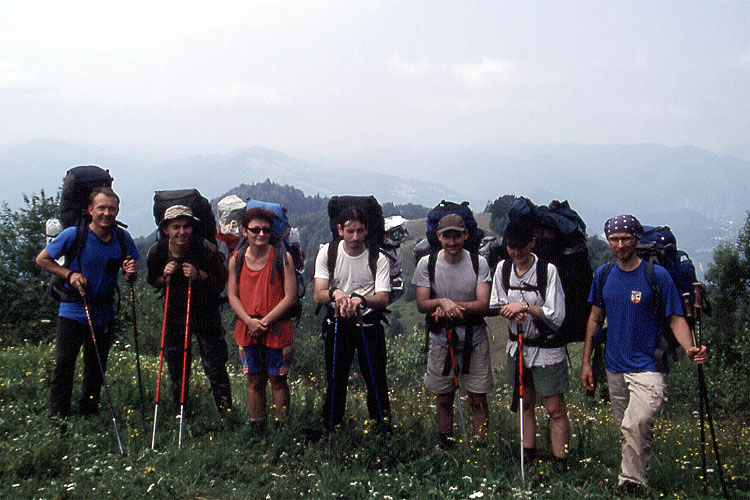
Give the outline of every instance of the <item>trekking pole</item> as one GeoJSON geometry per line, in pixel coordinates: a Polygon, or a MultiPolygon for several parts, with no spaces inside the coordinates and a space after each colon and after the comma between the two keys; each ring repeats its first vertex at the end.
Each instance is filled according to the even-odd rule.
{"type": "Polygon", "coordinates": [[[181,392],[180,405],[180,421],[178,441],[178,449],[181,448],[184,414],[185,395],[186,387],[187,361],[190,344],[189,345],[190,338],[189,333],[191,304],[192,286],[192,279],[188,279],[187,300],[186,317],[183,356],[183,366],[181,392]]]}
{"type": "Polygon", "coordinates": [[[455,361],[455,356],[452,338],[452,332],[450,328],[446,328],[446,334],[449,346],[449,350],[451,361],[454,377],[454,385],[456,392],[456,402],[459,409],[460,421],[462,433],[464,438],[464,442],[468,443],[468,437],[465,424],[465,417],[462,404],[460,397],[460,384],[457,369],[457,365],[455,361]]]}
{"type": "MultiPolygon", "coordinates": [[[[701,458],[701,477],[703,484],[704,494],[707,494],[707,469],[706,460],[705,437],[705,422],[704,401],[700,389],[701,385],[699,372],[698,376],[699,396],[699,419],[701,458]]],[[[692,335],[693,345],[701,346],[696,336],[695,323],[695,315],[690,292],[686,292],[682,294],[683,296],[683,304],[685,309],[686,317],[692,335]]],[[[702,367],[698,365],[698,373],[702,367]]]]}
{"type": "Polygon", "coordinates": [[[118,446],[121,456],[125,456],[118,429],[116,417],[107,382],[103,365],[99,351],[89,308],[85,295],[82,294],[82,301],[93,343],[103,383],[111,414],[118,446]]]}
{"type": "Polygon", "coordinates": [[[384,436],[387,434],[386,424],[385,424],[383,412],[376,381],[374,375],[373,364],[370,356],[366,338],[364,324],[362,318],[361,310],[358,309],[358,317],[361,335],[369,370],[372,386],[376,400],[378,414],[381,425],[382,432],[384,436]]]}
{"type": "Polygon", "coordinates": [[[329,433],[333,431],[334,398],[335,390],[336,361],[337,347],[337,339],[339,320],[338,316],[334,316],[334,328],[333,351],[330,394],[329,409],[329,420],[328,427],[329,433]]]}
{"type": "Polygon", "coordinates": [[[134,342],[135,346],[137,375],[139,392],[140,413],[141,417],[143,432],[143,436],[147,435],[145,415],[144,398],[141,369],[139,351],[139,343],[137,325],[136,311],[135,302],[134,283],[130,281],[129,285],[130,291],[131,313],[133,325],[134,342]]]}
{"type": "Polygon", "coordinates": [[[523,423],[524,401],[523,370],[524,366],[523,357],[523,330],[519,328],[518,335],[519,382],[519,401],[520,407],[519,417],[520,439],[520,457],[522,480],[525,484],[524,455],[524,428],[523,423]]]}
{"type": "MultiPolygon", "coordinates": [[[[699,392],[705,411],[709,426],[712,442],[712,446],[717,466],[719,478],[724,498],[729,498],[723,473],[723,468],[718,449],[713,421],[708,396],[704,370],[702,365],[698,365],[699,385],[699,392]]],[[[702,311],[704,307],[704,289],[702,283],[697,282],[693,284],[694,288],[695,302],[694,306],[695,316],[695,326],[696,346],[700,348],[701,343],[702,311]]]]}
{"type": "Polygon", "coordinates": [[[157,383],[155,394],[155,406],[153,427],[152,436],[151,450],[155,450],[155,442],[157,423],[158,412],[160,393],[160,383],[164,356],[165,340],[165,334],[166,330],[169,296],[170,286],[169,281],[169,277],[167,277],[165,291],[164,309],[163,320],[160,344],[160,353],[158,370],[157,383]]]}

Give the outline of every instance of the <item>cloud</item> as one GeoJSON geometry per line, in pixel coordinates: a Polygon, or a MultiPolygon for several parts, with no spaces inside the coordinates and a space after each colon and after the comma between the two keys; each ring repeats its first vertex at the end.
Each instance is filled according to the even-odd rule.
{"type": "Polygon", "coordinates": [[[275,88],[249,83],[234,82],[217,86],[211,86],[206,89],[206,96],[208,100],[222,104],[247,104],[278,105],[281,101],[279,93],[275,88]]]}
{"type": "Polygon", "coordinates": [[[750,63],[750,48],[749,46],[741,56],[741,60],[745,63],[750,63]]]}
{"type": "Polygon", "coordinates": [[[41,88],[41,83],[37,75],[19,68],[12,64],[0,62],[0,89],[21,90],[31,90],[41,88]]]}
{"type": "Polygon", "coordinates": [[[491,80],[501,77],[507,76],[515,70],[515,65],[513,62],[495,59],[483,56],[479,64],[460,64],[452,67],[453,74],[467,85],[473,87],[480,86],[491,80]]]}
{"type": "Polygon", "coordinates": [[[432,69],[432,64],[426,59],[421,59],[417,64],[409,63],[401,59],[400,55],[394,54],[388,61],[388,65],[392,68],[405,75],[411,77],[419,77],[423,76],[432,69]]]}

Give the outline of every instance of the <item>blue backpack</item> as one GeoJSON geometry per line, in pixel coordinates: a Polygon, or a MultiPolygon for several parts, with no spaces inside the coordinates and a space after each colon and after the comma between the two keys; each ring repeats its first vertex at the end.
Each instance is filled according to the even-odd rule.
{"type": "MultiPolygon", "coordinates": [[[[270,228],[273,235],[274,255],[274,264],[283,278],[284,270],[284,257],[288,251],[292,258],[292,264],[295,270],[296,292],[296,302],[285,315],[283,319],[295,319],[298,324],[302,311],[302,299],[305,294],[305,284],[303,276],[304,270],[304,252],[300,246],[298,238],[290,238],[291,233],[295,233],[296,229],[291,227],[287,214],[286,207],[278,203],[266,202],[250,199],[245,206],[247,210],[254,208],[262,208],[275,214],[270,228]]],[[[236,263],[239,267],[236,273],[236,279],[239,284],[240,275],[248,245],[247,239],[242,237],[236,247],[234,254],[236,263]]],[[[272,284],[275,279],[276,273],[271,273],[270,280],[272,284]]]]}

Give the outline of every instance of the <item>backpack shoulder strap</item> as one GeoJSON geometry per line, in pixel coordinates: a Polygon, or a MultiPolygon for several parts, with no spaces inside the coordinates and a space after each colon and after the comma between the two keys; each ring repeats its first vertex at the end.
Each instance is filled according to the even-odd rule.
{"type": "Polygon", "coordinates": [[[377,265],[378,258],[379,260],[380,250],[377,245],[371,245],[368,249],[369,252],[368,257],[368,262],[369,268],[373,277],[373,281],[377,280],[376,279],[377,265]]]}
{"type": "Polygon", "coordinates": [[[341,239],[335,238],[328,244],[327,255],[327,263],[329,278],[329,287],[331,287],[333,282],[334,276],[335,267],[338,253],[338,248],[340,240],[341,239]]]}
{"type": "MultiPolygon", "coordinates": [[[[286,259],[286,245],[283,240],[280,240],[275,242],[273,246],[274,256],[274,266],[279,271],[279,275],[283,277],[284,269],[284,263],[286,259]]],[[[276,273],[272,272],[270,278],[270,283],[273,284],[274,282],[276,273]]]]}
{"type": "Polygon", "coordinates": [[[663,299],[661,289],[656,281],[654,273],[655,257],[651,257],[648,261],[647,266],[647,278],[652,291],[654,295],[654,302],[653,307],[654,313],[659,321],[666,321],[663,312],[663,299]]]}
{"type": "Polygon", "coordinates": [[[118,225],[115,225],[114,230],[115,236],[117,239],[121,249],[122,258],[123,262],[127,256],[127,250],[126,246],[125,233],[123,228],[118,225]]]}
{"type": "Polygon", "coordinates": [[[244,266],[244,262],[245,256],[247,249],[247,240],[243,237],[238,244],[238,245],[234,252],[235,262],[235,266],[236,282],[239,283],[240,279],[240,275],[244,266]]]}
{"type": "Polygon", "coordinates": [[[537,260],[537,267],[536,271],[537,275],[537,288],[542,300],[546,300],[546,296],[548,273],[548,268],[549,262],[543,259],[539,258],[537,260]]]}
{"type": "Polygon", "coordinates": [[[510,286],[510,274],[512,270],[512,259],[508,258],[503,261],[503,264],[501,270],[502,283],[503,291],[507,294],[509,290],[510,286]]]}
{"type": "Polygon", "coordinates": [[[479,277],[479,254],[476,252],[470,252],[470,255],[473,269],[477,278],[479,277]]]}
{"type": "Polygon", "coordinates": [[[615,263],[616,262],[612,261],[604,265],[600,278],[598,285],[599,295],[599,301],[602,305],[602,311],[606,316],[606,310],[604,298],[603,293],[603,289],[609,275],[615,263]]]}

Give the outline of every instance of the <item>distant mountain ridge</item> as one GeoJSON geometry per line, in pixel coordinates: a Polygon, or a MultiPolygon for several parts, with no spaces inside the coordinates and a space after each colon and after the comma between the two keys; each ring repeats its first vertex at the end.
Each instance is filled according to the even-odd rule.
{"type": "Polygon", "coordinates": [[[265,179],[293,186],[307,195],[374,194],[381,202],[410,203],[433,206],[442,199],[469,200],[475,211],[482,212],[487,202],[507,193],[527,196],[540,205],[555,199],[567,199],[587,222],[589,234],[600,233],[604,219],[616,213],[633,213],[648,225],[671,225],[681,246],[701,263],[708,262],[718,239],[733,237],[750,205],[750,162],[734,157],[710,152],[690,146],[668,147],[656,144],[579,146],[574,144],[526,145],[517,148],[473,149],[441,153],[419,153],[395,150],[369,151],[343,158],[307,160],[259,146],[224,154],[213,154],[153,163],[52,140],[38,140],[0,152],[0,167],[7,177],[0,187],[0,198],[14,207],[21,203],[20,193],[55,192],[68,168],[82,164],[97,164],[110,170],[115,179],[114,187],[123,199],[121,219],[129,224],[134,235],[148,235],[155,227],[151,211],[154,190],[196,187],[208,198],[216,197],[241,184],[262,183],[265,179]]]}

